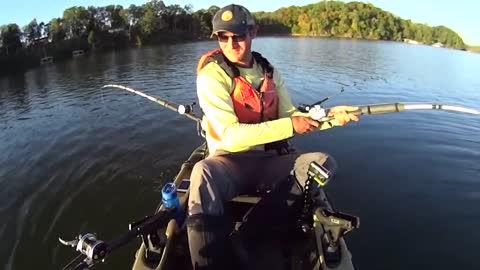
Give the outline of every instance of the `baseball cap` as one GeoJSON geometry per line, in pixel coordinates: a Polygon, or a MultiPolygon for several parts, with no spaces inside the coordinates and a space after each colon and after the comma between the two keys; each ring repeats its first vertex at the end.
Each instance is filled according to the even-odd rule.
{"type": "Polygon", "coordinates": [[[212,37],[219,32],[226,31],[234,33],[232,34],[240,35],[245,34],[250,27],[255,25],[255,22],[250,12],[244,7],[240,5],[231,4],[222,8],[217,11],[212,20],[212,37]]]}

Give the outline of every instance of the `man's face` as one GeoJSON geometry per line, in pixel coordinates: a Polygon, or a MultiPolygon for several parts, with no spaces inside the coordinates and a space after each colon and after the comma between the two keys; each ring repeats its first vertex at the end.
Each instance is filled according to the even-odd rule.
{"type": "Polygon", "coordinates": [[[253,36],[251,32],[247,31],[244,35],[236,35],[230,32],[220,32],[217,34],[217,38],[220,48],[229,61],[233,63],[241,64],[245,65],[249,65],[251,60],[251,45],[253,36]]]}

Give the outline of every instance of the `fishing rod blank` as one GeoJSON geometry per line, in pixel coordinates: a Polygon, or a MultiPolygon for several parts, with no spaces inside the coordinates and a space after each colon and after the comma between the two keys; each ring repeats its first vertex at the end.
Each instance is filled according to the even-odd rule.
{"type": "MultiPolygon", "coordinates": [[[[384,103],[386,104],[381,104],[359,105],[357,110],[346,112],[356,115],[370,115],[391,113],[395,113],[408,110],[439,110],[452,111],[477,115],[480,115],[480,110],[479,110],[457,106],[438,104],[414,104],[392,103],[384,103]]],[[[322,122],[330,121],[335,118],[327,115],[330,109],[325,109],[318,105],[317,105],[298,108],[302,111],[308,113],[312,119],[322,122]]]]}
{"type": "Polygon", "coordinates": [[[457,106],[437,104],[413,104],[391,103],[388,104],[376,104],[359,106],[358,105],[359,109],[354,111],[349,111],[349,113],[359,115],[363,115],[391,113],[399,112],[407,110],[440,110],[453,111],[472,114],[476,115],[480,115],[480,111],[478,110],[457,106]]]}
{"type": "MultiPolygon", "coordinates": [[[[479,110],[458,106],[439,104],[415,104],[393,103],[386,103],[384,104],[380,104],[360,105],[358,110],[347,112],[357,115],[370,115],[377,114],[394,113],[409,110],[439,110],[452,111],[480,115],[480,111],[479,110]]],[[[150,96],[144,93],[122,85],[109,84],[102,87],[103,88],[107,88],[109,87],[122,89],[144,97],[180,114],[184,115],[200,124],[201,119],[193,113],[193,107],[194,103],[191,105],[179,105],[157,97],[150,96]]],[[[331,98],[327,97],[320,102],[310,105],[306,105],[299,107],[300,111],[307,112],[310,114],[313,119],[320,121],[329,121],[334,118],[328,116],[328,109],[322,108],[319,104],[331,98]]],[[[344,91],[343,86],[342,89],[337,95],[344,91]]]]}
{"type": "Polygon", "coordinates": [[[186,105],[176,104],[160,98],[151,96],[137,90],[125,86],[112,84],[107,84],[109,85],[105,85],[101,88],[116,88],[128,91],[130,92],[146,98],[182,115],[184,115],[189,118],[196,121],[197,122],[201,122],[201,119],[193,113],[193,105],[195,105],[195,102],[191,105],[186,105]]]}

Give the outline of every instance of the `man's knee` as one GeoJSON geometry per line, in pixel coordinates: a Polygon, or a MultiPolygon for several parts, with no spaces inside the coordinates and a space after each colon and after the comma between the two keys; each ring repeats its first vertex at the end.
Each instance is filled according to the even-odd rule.
{"type": "Polygon", "coordinates": [[[199,180],[203,179],[206,174],[208,173],[209,169],[208,162],[207,164],[206,160],[202,160],[198,162],[193,166],[191,174],[191,178],[199,179],[199,180]],[[199,176],[201,177],[198,177],[199,176]]]}
{"type": "Polygon", "coordinates": [[[191,183],[190,188],[188,207],[189,206],[189,215],[204,213],[202,214],[215,215],[219,215],[223,214],[223,203],[224,197],[228,197],[230,185],[228,177],[224,172],[225,170],[222,163],[212,159],[208,159],[197,162],[193,167],[190,179],[191,183]]]}
{"type": "Polygon", "coordinates": [[[211,181],[211,176],[210,169],[208,163],[203,160],[196,163],[192,169],[190,180],[189,198],[188,203],[189,215],[201,214],[209,211],[217,198],[218,197],[216,188],[211,181]]]}

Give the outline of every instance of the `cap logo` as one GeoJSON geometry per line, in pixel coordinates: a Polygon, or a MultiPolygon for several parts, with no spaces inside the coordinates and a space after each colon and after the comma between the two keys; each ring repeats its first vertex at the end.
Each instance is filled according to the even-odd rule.
{"type": "Polygon", "coordinates": [[[224,11],[221,16],[222,21],[226,21],[224,22],[230,21],[233,17],[233,13],[229,10],[225,11],[224,11]]]}

